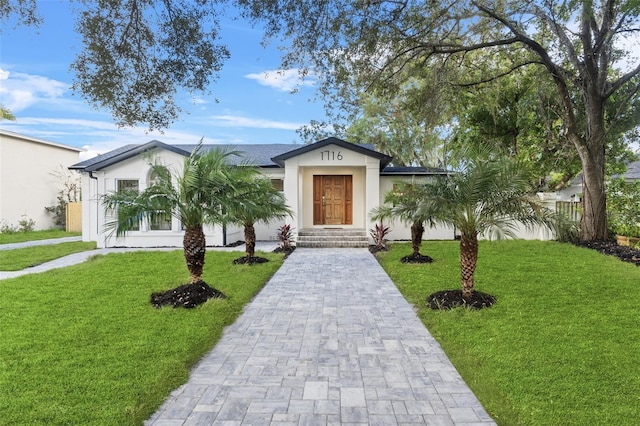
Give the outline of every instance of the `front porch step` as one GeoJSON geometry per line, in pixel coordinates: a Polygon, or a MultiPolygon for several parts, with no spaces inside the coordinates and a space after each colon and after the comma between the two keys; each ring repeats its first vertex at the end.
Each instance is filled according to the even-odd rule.
{"type": "Polygon", "coordinates": [[[338,247],[343,248],[347,247],[352,248],[365,248],[369,246],[368,236],[366,230],[350,228],[343,229],[339,228],[314,228],[310,229],[303,229],[299,231],[296,245],[297,247],[316,248],[325,248],[338,247]]]}

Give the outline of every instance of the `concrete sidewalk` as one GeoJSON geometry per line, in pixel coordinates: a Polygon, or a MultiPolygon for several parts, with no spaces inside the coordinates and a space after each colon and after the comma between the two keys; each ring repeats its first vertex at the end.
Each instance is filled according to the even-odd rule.
{"type": "Polygon", "coordinates": [[[4,244],[0,244],[0,251],[17,249],[22,248],[37,246],[58,244],[62,243],[71,242],[78,242],[82,240],[82,237],[79,236],[75,237],[65,237],[52,239],[38,240],[29,241],[17,243],[4,244]]]}
{"type": "Polygon", "coordinates": [[[410,424],[447,425],[495,425],[493,421],[461,378],[444,353],[372,255],[365,249],[308,249],[298,248],[288,259],[236,322],[226,329],[220,341],[193,370],[187,383],[173,392],[163,405],[145,424],[149,426],[185,425],[328,425],[351,424],[388,425],[410,424]]]}
{"type": "MultiPolygon", "coordinates": [[[[54,269],[61,268],[84,262],[91,256],[135,251],[155,251],[162,250],[167,251],[178,250],[182,250],[182,247],[162,247],[158,248],[108,248],[91,250],[72,254],[32,267],[17,271],[0,271],[0,280],[17,277],[28,274],[44,272],[54,269]]],[[[65,242],[80,241],[80,237],[70,237],[60,239],[33,241],[22,243],[0,245],[0,251],[14,249],[51,244],[56,244],[65,242]]],[[[277,243],[273,242],[258,242],[256,245],[256,251],[271,252],[277,247],[277,243]]],[[[245,248],[244,244],[236,247],[207,247],[207,251],[233,251],[244,252],[245,248]]]]}

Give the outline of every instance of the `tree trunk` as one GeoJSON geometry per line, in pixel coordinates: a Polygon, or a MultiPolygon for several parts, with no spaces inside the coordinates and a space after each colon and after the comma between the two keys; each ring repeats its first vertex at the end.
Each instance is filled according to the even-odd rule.
{"type": "Polygon", "coordinates": [[[586,136],[582,138],[576,135],[573,139],[580,157],[583,168],[582,196],[581,239],[587,241],[607,239],[608,235],[606,204],[605,169],[605,155],[606,137],[605,112],[604,108],[605,102],[594,82],[589,82],[585,95],[586,129],[586,136]]]}
{"type": "Polygon", "coordinates": [[[202,280],[203,268],[205,262],[206,246],[206,239],[203,230],[202,225],[197,225],[186,228],[183,240],[184,254],[188,269],[190,273],[190,283],[194,283],[202,280]]]}
{"type": "Polygon", "coordinates": [[[461,282],[462,286],[463,297],[467,298],[471,296],[474,290],[474,273],[476,268],[478,257],[478,243],[477,234],[468,235],[463,232],[461,236],[460,243],[461,282]]]}
{"type": "Polygon", "coordinates": [[[424,227],[422,222],[416,221],[411,226],[411,239],[412,243],[413,255],[416,256],[420,255],[420,249],[422,241],[424,231],[424,227]]]}
{"type": "Polygon", "coordinates": [[[244,226],[245,250],[247,258],[253,257],[255,254],[256,238],[255,229],[253,223],[246,223],[244,226]]]}
{"type": "Polygon", "coordinates": [[[582,199],[582,204],[583,210],[581,220],[581,239],[585,241],[600,240],[605,240],[608,236],[608,232],[606,212],[606,195],[604,165],[604,146],[602,146],[603,155],[592,155],[588,152],[585,157],[581,156],[583,166],[582,199]]]}

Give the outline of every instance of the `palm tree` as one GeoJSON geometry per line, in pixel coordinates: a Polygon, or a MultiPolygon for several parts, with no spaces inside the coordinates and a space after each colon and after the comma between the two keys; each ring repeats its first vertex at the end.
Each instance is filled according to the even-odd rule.
{"type": "Polygon", "coordinates": [[[424,259],[433,260],[427,256],[423,256],[420,252],[420,250],[425,230],[425,223],[429,223],[430,226],[434,225],[432,214],[424,209],[418,209],[419,198],[415,191],[415,183],[402,182],[395,185],[394,189],[385,195],[385,204],[374,209],[371,216],[373,220],[381,220],[391,218],[399,218],[402,222],[410,224],[412,248],[412,256],[405,258],[415,260],[424,259]]]}
{"type": "Polygon", "coordinates": [[[255,222],[262,222],[269,223],[274,220],[280,220],[292,215],[292,212],[286,203],[284,194],[276,190],[270,179],[262,177],[251,177],[248,181],[242,183],[239,189],[239,194],[236,200],[242,202],[233,202],[227,206],[227,212],[230,217],[232,222],[242,225],[244,229],[246,259],[248,260],[254,257],[256,243],[255,222]]]}
{"type": "Polygon", "coordinates": [[[202,225],[222,224],[230,220],[225,213],[225,206],[240,202],[237,196],[245,181],[258,173],[257,169],[243,165],[235,166],[230,164],[230,157],[240,155],[234,151],[211,150],[207,152],[202,152],[202,141],[185,160],[182,173],[178,174],[161,164],[150,163],[151,173],[157,177],[155,183],[143,191],[121,191],[108,194],[103,197],[103,203],[108,214],[115,214],[115,219],[106,225],[119,236],[138,227],[141,220],[145,219],[150,221],[173,216],[180,220],[185,230],[183,241],[184,255],[190,275],[190,283],[201,282],[206,251],[206,241],[202,225]]]}
{"type": "Polygon", "coordinates": [[[478,257],[478,236],[514,236],[514,232],[520,224],[530,230],[535,225],[554,226],[554,214],[542,206],[538,197],[530,192],[531,188],[529,176],[523,165],[510,158],[502,157],[494,157],[484,149],[468,150],[467,157],[459,172],[442,179],[435,179],[416,186],[415,191],[417,199],[417,214],[430,215],[438,222],[455,227],[460,233],[460,255],[462,294],[465,299],[470,298],[474,290],[474,278],[478,257]]]}

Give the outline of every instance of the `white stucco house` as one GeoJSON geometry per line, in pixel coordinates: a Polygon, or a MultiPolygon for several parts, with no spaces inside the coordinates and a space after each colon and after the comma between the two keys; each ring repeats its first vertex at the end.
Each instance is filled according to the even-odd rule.
{"type": "Polygon", "coordinates": [[[55,226],[53,216],[46,211],[44,207],[53,206],[57,203],[58,192],[61,188],[61,183],[54,173],[65,169],[79,161],[81,149],[0,129],[0,225],[18,228],[20,220],[35,221],[35,230],[49,229],[55,226]]]}
{"type": "MultiPolygon", "coordinates": [[[[331,246],[330,239],[342,239],[343,246],[367,246],[371,242],[368,231],[376,225],[369,216],[370,212],[384,201],[384,196],[400,180],[428,179],[450,173],[443,169],[416,167],[390,167],[392,158],[374,150],[371,145],[357,145],[335,138],[328,138],[318,142],[306,145],[284,144],[268,144],[240,145],[227,147],[244,153],[245,158],[260,169],[286,197],[287,203],[294,213],[293,217],[279,223],[256,224],[257,239],[264,241],[275,240],[277,228],[286,223],[292,225],[297,245],[331,246]]],[[[104,228],[107,218],[100,200],[103,194],[120,189],[145,189],[152,181],[149,164],[150,158],[160,159],[165,165],[181,171],[185,156],[189,155],[197,145],[170,145],[154,140],[142,145],[128,145],[74,165],[70,168],[82,172],[83,214],[83,241],[97,241],[98,248],[123,246],[134,247],[182,246],[183,230],[177,218],[162,224],[141,223],[139,229],[119,238],[104,228]]],[[[243,239],[242,228],[213,226],[205,230],[208,246],[226,245],[243,239]]],[[[388,222],[392,232],[388,235],[388,240],[410,240],[410,229],[404,223],[388,222]]],[[[446,227],[425,230],[425,239],[454,239],[456,230],[446,227]]],[[[535,233],[523,233],[522,238],[545,238],[535,233]]],[[[220,148],[220,145],[207,145],[205,149],[220,148]]]]}

